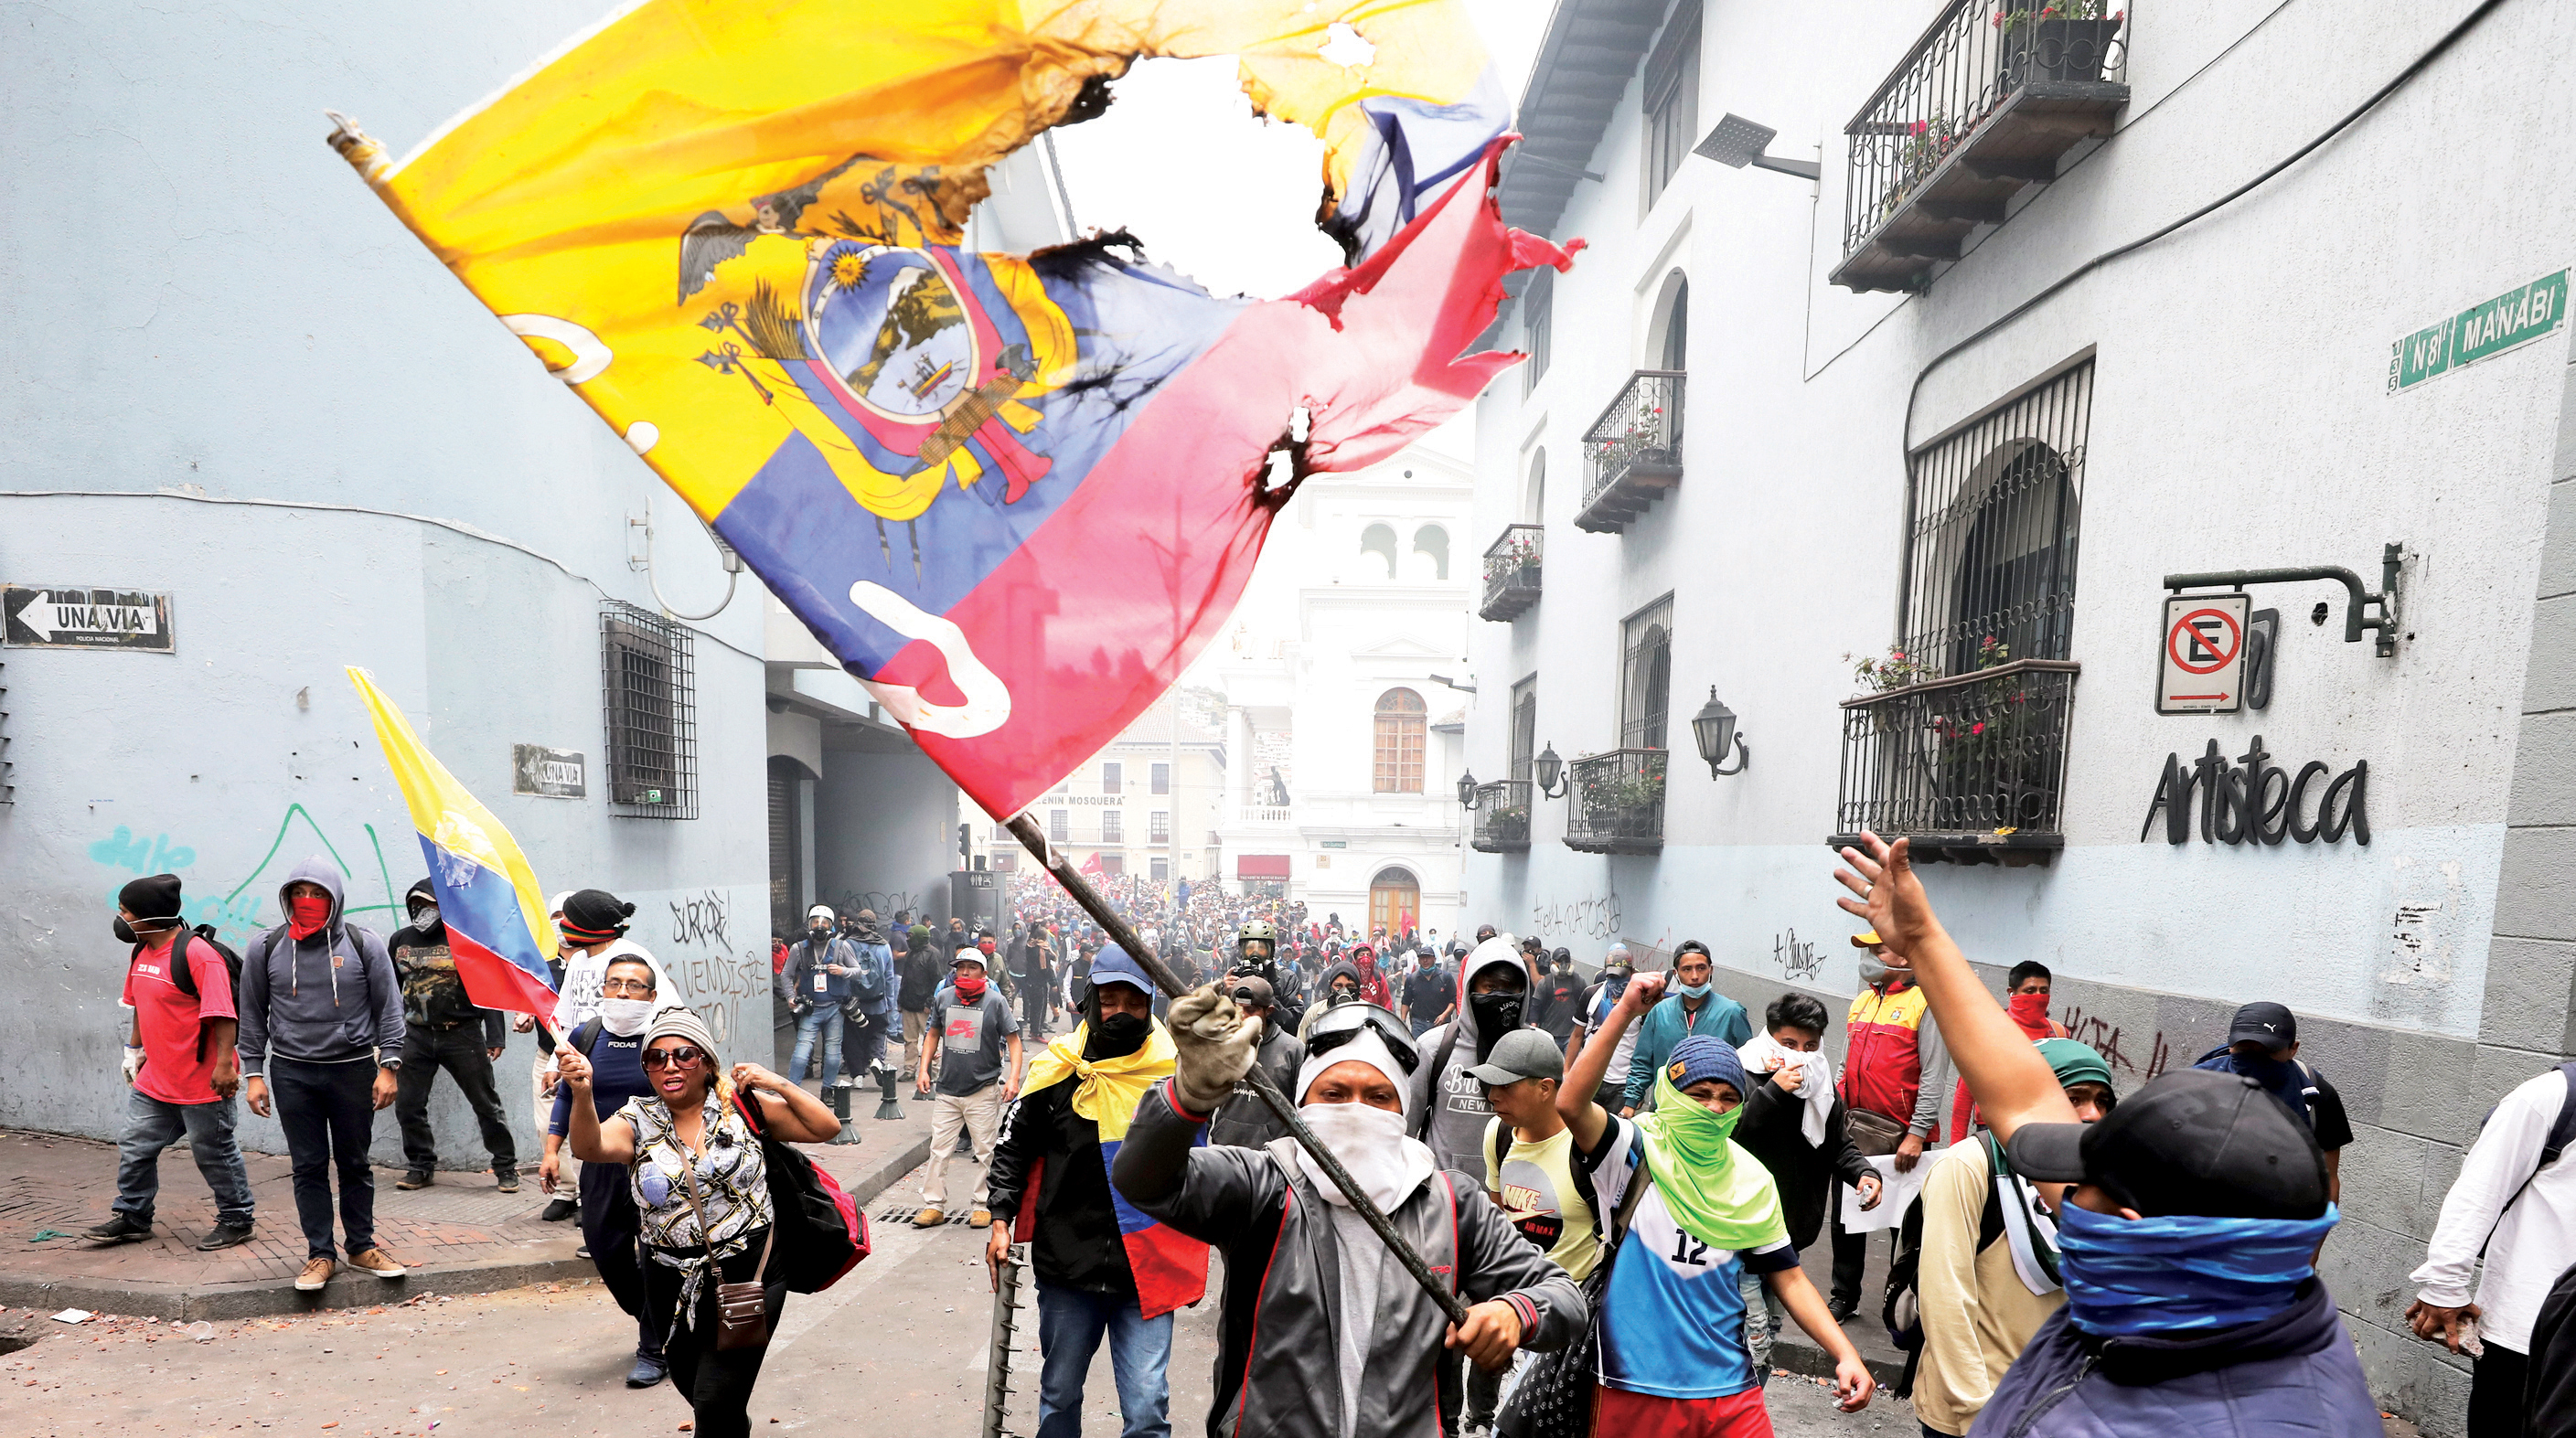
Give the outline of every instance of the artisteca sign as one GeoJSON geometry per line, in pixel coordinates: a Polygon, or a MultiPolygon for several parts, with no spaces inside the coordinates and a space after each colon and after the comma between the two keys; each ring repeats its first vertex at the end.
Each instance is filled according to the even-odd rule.
{"type": "Polygon", "coordinates": [[[2211,738],[2202,756],[2187,766],[2170,753],[2141,828],[2140,842],[2146,841],[2160,810],[2165,816],[2165,841],[2178,846],[2191,839],[2195,797],[2198,801],[2198,829],[2201,842],[2226,844],[2339,843],[2348,833],[2360,846],[2370,844],[2370,829],[2366,811],[2367,761],[2357,761],[2339,776],[2323,761],[2310,761],[2293,772],[2274,763],[2257,734],[2246,752],[2231,760],[2211,738]]]}

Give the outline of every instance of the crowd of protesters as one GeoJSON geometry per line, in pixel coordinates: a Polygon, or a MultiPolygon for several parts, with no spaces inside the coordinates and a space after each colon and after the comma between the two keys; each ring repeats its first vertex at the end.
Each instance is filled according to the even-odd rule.
{"type": "MultiPolygon", "coordinates": [[[[1710,950],[1687,940],[1655,967],[1614,942],[1584,969],[1570,952],[1482,928],[1472,945],[1403,925],[1360,932],[1280,899],[1113,880],[1155,964],[1116,945],[1060,892],[1020,893],[1002,931],[819,907],[772,953],[778,994],[796,1023],[788,1074],[720,1061],[711,1033],[625,928],[634,908],[597,889],[558,896],[558,998],[536,1073],[549,1218],[579,1213],[587,1254],[638,1331],[631,1386],[676,1380],[700,1433],[742,1433],[765,1346],[729,1338],[745,1304],[776,1324],[784,1297],[762,1141],[822,1142],[839,1124],[802,1082],[905,1072],[935,1107],[919,1225],[946,1224],[953,1144],[980,1164],[970,1217],[996,1278],[1024,1243],[1040,1311],[1039,1438],[1078,1434],[1085,1376],[1105,1340],[1128,1438],[1168,1434],[1172,1313],[1210,1294],[1209,1254],[1223,1256],[1211,1435],[1766,1435],[1775,1346],[1792,1321],[1820,1351],[1838,1405],[1857,1412],[1881,1386],[1847,1328],[1880,1324],[1905,1357],[1896,1385],[1925,1435],[2380,1434],[2382,1419],[2316,1261],[2334,1226],[2350,1125],[2329,1077],[2301,1057],[2294,1013],[2249,1002],[2195,1065],[2119,1094],[2108,1062],[2050,1018],[2050,971],[2016,965],[1999,1000],[1949,937],[1904,848],[1874,841],[1842,853],[1862,977],[1834,1059],[1826,1004],[1795,990],[1748,1008],[1716,990],[1710,950]],[[1893,1243],[1884,1292],[1862,1293],[1871,1233],[1893,1243]],[[1334,1163],[1322,1163],[1253,1083],[1257,1071],[1334,1163]],[[1374,1224],[1417,1253],[1446,1291],[1427,1293],[1374,1224]],[[1829,1236],[1831,1283],[1819,1293],[1799,1254],[1829,1236]]],[[[232,1124],[235,1094],[284,1128],[309,1260],[295,1286],[321,1288],[339,1263],[390,1281],[405,1271],[374,1240],[372,1114],[396,1107],[411,1186],[431,1182],[439,1159],[425,1109],[436,1072],[455,1076],[502,1189],[517,1188],[519,1160],[491,1071],[509,1021],[466,1000],[426,882],[389,943],[341,917],[341,875],[317,859],[289,874],[280,924],[233,954],[183,921],[175,876],[137,880],[120,894],[131,1097],[113,1216],[86,1237],[122,1243],[152,1231],[159,1152],[184,1136],[218,1206],[205,1250],[246,1242],[256,1218],[232,1124]]],[[[2530,1077],[2485,1122],[2445,1199],[2407,1318],[2419,1336],[2472,1358],[2471,1437],[2576,1434],[2576,1166],[2557,1161],[2576,1133],[2574,1064],[2530,1077]]]]}

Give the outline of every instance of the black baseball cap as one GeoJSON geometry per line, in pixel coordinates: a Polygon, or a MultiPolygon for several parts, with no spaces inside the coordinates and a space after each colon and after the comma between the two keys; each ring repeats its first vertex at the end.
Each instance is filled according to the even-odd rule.
{"type": "Polygon", "coordinates": [[[2235,1012],[2228,1034],[2228,1044],[2249,1041],[2261,1043],[2268,1049],[2277,1050],[2298,1041],[2295,1016],[2283,1005],[2271,1002],[2254,1002],[2242,1006],[2235,1012]]]}
{"type": "Polygon", "coordinates": [[[2039,1123],[2020,1126],[2007,1147],[2012,1168],[2027,1180],[2096,1184],[2141,1215],[2311,1219],[2322,1216],[2330,1196],[2324,1158],[2310,1130],[2253,1079],[2217,1071],[2185,1070],[2164,1075],[2145,1085],[2100,1123],[2039,1123]]]}

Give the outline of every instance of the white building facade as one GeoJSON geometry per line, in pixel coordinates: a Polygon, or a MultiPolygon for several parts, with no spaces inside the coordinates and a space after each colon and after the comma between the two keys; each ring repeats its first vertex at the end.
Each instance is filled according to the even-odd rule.
{"type": "Polygon", "coordinates": [[[1463,664],[1475,562],[1466,540],[1473,485],[1469,463],[1423,443],[1366,472],[1310,475],[1275,523],[1233,632],[1204,655],[1191,676],[1222,691],[1228,705],[1229,807],[1220,831],[1221,875],[1228,884],[1305,902],[1312,918],[1338,915],[1347,930],[1455,931],[1461,869],[1460,776],[1464,695],[1450,686],[1463,664]]]}
{"type": "Polygon", "coordinates": [[[2222,1043],[2228,1011],[2255,998],[2288,1003],[2361,1134],[2343,1162],[2344,1220],[2322,1260],[2384,1403],[2439,1434],[2460,1431],[2465,1369],[2404,1332],[2405,1282],[2479,1113],[2569,1051],[2576,906],[2547,881],[2576,811],[2566,712],[2576,701],[2576,549],[2566,276],[2576,200],[2542,171],[2576,136],[2576,115],[2527,83],[2576,54],[2576,11],[2501,6],[2316,151],[2173,234],[2121,249],[2243,186],[2356,108],[2473,13],[2471,4],[2237,8],[2146,2],[2098,19],[2041,21],[2022,0],[1766,6],[1739,0],[1559,0],[1532,75],[1501,194],[1507,220],[1589,248],[1522,291],[1499,336],[1534,356],[1478,404],[1473,548],[1493,547],[1478,591],[1466,756],[1480,781],[1460,922],[1536,933],[1591,963],[1614,937],[1661,950],[1695,936],[1715,949],[1722,986],[1753,1007],[1796,987],[1837,1002],[1858,986],[1826,844],[1863,827],[1913,836],[1946,921],[1980,963],[2054,967],[2058,1013],[2133,1085],[2222,1043]],[[1693,724],[1724,707],[1737,726],[1713,776],[1693,724]],[[2206,576],[2328,566],[2341,580],[2206,576]]]}

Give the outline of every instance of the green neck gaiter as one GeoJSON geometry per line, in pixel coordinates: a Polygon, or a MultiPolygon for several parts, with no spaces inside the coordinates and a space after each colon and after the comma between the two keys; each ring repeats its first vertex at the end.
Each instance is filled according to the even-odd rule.
{"type": "Polygon", "coordinates": [[[1657,1072],[1654,1110],[1634,1119],[1653,1178],[1677,1224],[1694,1237],[1720,1250],[1753,1250],[1787,1241],[1776,1185],[1761,1163],[1735,1145],[1730,1135],[1742,1117],[1742,1106],[1719,1115],[1674,1088],[1665,1073],[1657,1072]]]}

